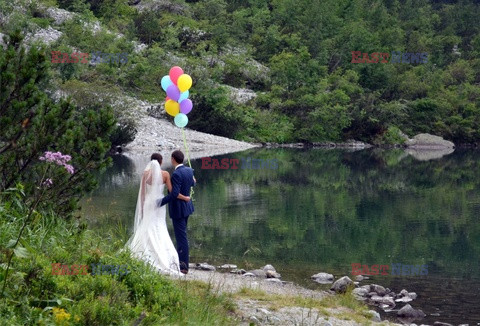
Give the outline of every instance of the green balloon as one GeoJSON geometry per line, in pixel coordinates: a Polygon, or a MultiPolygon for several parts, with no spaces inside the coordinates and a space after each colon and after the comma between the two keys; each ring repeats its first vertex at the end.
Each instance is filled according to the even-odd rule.
{"type": "Polygon", "coordinates": [[[187,115],[183,114],[184,113],[180,113],[176,115],[174,119],[174,122],[176,126],[181,128],[185,127],[188,123],[188,119],[187,115]]]}

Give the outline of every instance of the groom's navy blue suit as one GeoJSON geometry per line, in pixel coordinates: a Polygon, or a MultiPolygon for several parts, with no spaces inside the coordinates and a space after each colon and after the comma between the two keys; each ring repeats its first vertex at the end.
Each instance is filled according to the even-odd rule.
{"type": "Polygon", "coordinates": [[[170,193],[162,199],[160,206],[162,206],[169,203],[169,214],[173,224],[175,236],[177,244],[177,251],[179,256],[180,270],[189,270],[189,246],[187,236],[187,226],[188,218],[194,211],[194,207],[192,201],[187,202],[182,200],[177,199],[178,194],[180,193],[186,196],[190,196],[190,188],[195,185],[193,177],[193,169],[180,165],[175,170],[172,175],[172,192],[170,193]]]}

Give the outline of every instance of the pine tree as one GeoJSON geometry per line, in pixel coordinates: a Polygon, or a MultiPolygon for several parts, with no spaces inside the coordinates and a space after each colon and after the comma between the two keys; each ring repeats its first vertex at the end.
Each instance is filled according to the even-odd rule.
{"type": "Polygon", "coordinates": [[[20,32],[15,32],[8,37],[6,50],[0,47],[0,192],[21,183],[25,185],[25,190],[30,199],[39,188],[39,183],[44,176],[45,164],[38,159],[46,151],[61,152],[72,156],[71,163],[76,171],[71,175],[64,169],[50,169],[48,177],[54,182],[45,192],[44,199],[40,207],[52,209],[58,213],[72,213],[81,195],[95,188],[96,182],[93,173],[108,166],[111,160],[105,156],[110,148],[109,137],[116,125],[111,107],[93,107],[81,109],[76,107],[68,100],[52,101],[43,89],[48,89],[49,73],[48,57],[43,48],[32,46],[27,52],[22,45],[22,38],[20,32]]]}

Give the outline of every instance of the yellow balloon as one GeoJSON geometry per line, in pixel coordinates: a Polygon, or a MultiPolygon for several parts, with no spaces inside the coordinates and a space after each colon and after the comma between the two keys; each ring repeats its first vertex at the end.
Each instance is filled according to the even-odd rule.
{"type": "Polygon", "coordinates": [[[165,104],[165,109],[168,114],[174,117],[180,112],[180,107],[179,103],[175,101],[170,99],[165,104]]]}
{"type": "Polygon", "coordinates": [[[187,91],[192,85],[192,78],[187,74],[183,74],[178,78],[177,83],[177,85],[180,91],[183,92],[187,91]]]}

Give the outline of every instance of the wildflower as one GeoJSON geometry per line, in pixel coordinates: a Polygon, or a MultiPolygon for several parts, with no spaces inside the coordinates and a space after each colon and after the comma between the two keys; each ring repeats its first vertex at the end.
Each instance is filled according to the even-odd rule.
{"type": "Polygon", "coordinates": [[[65,309],[54,307],[52,309],[56,322],[61,324],[62,323],[66,320],[69,320],[71,315],[64,310],[65,309]]]}
{"type": "Polygon", "coordinates": [[[43,156],[39,158],[41,161],[45,161],[50,163],[54,163],[60,166],[64,166],[68,173],[72,174],[74,173],[74,169],[72,165],[66,163],[71,160],[71,156],[69,155],[64,155],[60,152],[56,152],[56,153],[50,151],[46,151],[43,156]]]}
{"type": "Polygon", "coordinates": [[[74,173],[74,169],[72,165],[66,164],[64,166],[68,173],[72,174],[74,173]]]}
{"type": "Polygon", "coordinates": [[[52,185],[53,183],[52,179],[51,178],[47,178],[43,183],[43,185],[48,187],[52,185]]]}

